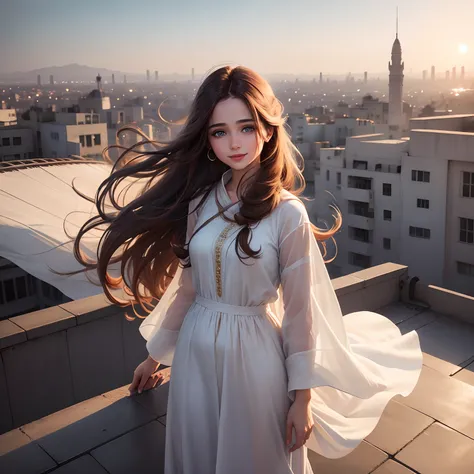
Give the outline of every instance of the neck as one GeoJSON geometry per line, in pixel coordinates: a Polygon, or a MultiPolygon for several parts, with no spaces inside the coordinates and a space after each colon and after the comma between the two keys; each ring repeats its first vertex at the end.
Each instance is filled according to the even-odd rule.
{"type": "Polygon", "coordinates": [[[242,188],[246,185],[248,181],[251,181],[253,177],[261,166],[259,162],[255,164],[251,163],[250,165],[245,168],[241,170],[236,170],[232,169],[232,176],[226,186],[227,191],[231,192],[236,193],[240,182],[243,181],[239,189],[239,194],[244,193],[242,188]]]}

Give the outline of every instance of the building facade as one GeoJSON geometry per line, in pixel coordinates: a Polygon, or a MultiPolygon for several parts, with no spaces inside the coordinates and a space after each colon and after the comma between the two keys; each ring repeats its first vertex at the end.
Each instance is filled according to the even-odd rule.
{"type": "Polygon", "coordinates": [[[343,275],[388,261],[410,265],[413,275],[430,283],[474,296],[474,115],[412,119],[409,139],[385,139],[383,134],[348,138],[345,148],[326,148],[321,150],[320,173],[316,184],[315,219],[331,221],[329,204],[335,203],[342,211],[344,224],[341,232],[337,235],[338,255],[330,267],[333,275],[343,275]]]}

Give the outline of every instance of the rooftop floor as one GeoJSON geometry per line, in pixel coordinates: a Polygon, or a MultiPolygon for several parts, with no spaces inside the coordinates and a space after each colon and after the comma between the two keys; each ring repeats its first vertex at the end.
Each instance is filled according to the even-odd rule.
{"type": "MultiPolygon", "coordinates": [[[[337,460],[328,460],[310,451],[309,458],[316,474],[393,474],[426,473],[473,474],[474,459],[474,326],[416,306],[396,303],[378,310],[396,324],[403,333],[416,329],[419,335],[424,353],[424,366],[418,386],[409,397],[395,397],[389,404],[376,428],[366,440],[348,456],[337,460]]],[[[128,397],[127,386],[100,395],[13,430],[0,436],[0,473],[14,473],[37,474],[53,472],[57,474],[89,473],[94,474],[163,473],[169,369],[164,369],[166,376],[162,386],[138,396],[128,397]]]]}

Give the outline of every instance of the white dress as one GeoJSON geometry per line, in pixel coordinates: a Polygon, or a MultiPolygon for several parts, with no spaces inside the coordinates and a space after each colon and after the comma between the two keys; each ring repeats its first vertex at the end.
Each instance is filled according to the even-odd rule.
{"type": "MultiPolygon", "coordinates": [[[[401,335],[397,327],[383,316],[369,312],[358,312],[343,317],[319,248],[312,234],[304,205],[288,192],[283,190],[279,206],[252,230],[251,249],[261,249],[262,258],[239,261],[235,251],[235,238],[240,228],[218,217],[201,229],[189,243],[191,268],[179,269],[159,303],[139,327],[151,356],[165,365],[172,365],[166,429],[165,474],[309,474],[313,472],[307,458],[307,447],[329,458],[342,457],[349,453],[374,429],[390,399],[398,394],[409,396],[417,382],[422,368],[422,354],[416,332],[401,335]],[[285,444],[286,417],[296,390],[312,388],[311,404],[315,426],[306,446],[290,454],[285,444]]],[[[231,176],[229,169],[199,210],[188,217],[188,238],[199,225],[218,212],[216,197],[223,206],[232,203],[224,186],[231,176]]],[[[226,213],[230,217],[239,209],[235,203],[226,213]]],[[[198,197],[189,205],[192,211],[198,203],[198,197]]]]}

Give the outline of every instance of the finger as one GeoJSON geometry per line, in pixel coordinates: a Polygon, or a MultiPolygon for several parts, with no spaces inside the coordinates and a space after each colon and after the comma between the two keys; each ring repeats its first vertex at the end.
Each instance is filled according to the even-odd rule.
{"type": "Polygon", "coordinates": [[[287,420],[286,431],[286,444],[289,446],[291,442],[292,434],[292,424],[291,420],[287,420]]]}
{"type": "Polygon", "coordinates": [[[146,383],[147,383],[148,379],[148,377],[144,376],[142,376],[140,380],[140,382],[138,386],[138,393],[141,394],[146,383]]]}
{"type": "Polygon", "coordinates": [[[160,375],[161,374],[153,374],[147,381],[144,387],[144,391],[149,390],[155,387],[162,378],[160,375]]]}
{"type": "Polygon", "coordinates": [[[304,439],[304,433],[302,432],[297,432],[296,441],[295,445],[292,447],[290,452],[292,452],[296,450],[301,448],[303,445],[305,440],[304,439]]]}
{"type": "Polygon", "coordinates": [[[139,380],[139,376],[136,374],[135,373],[131,384],[128,389],[131,394],[135,392],[138,386],[139,380]]]}

